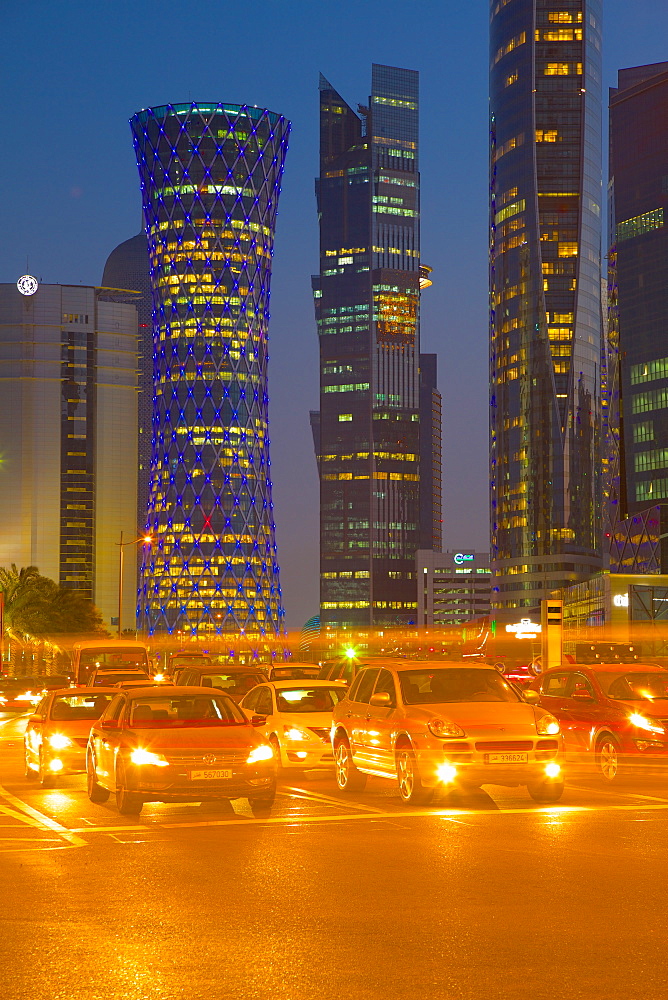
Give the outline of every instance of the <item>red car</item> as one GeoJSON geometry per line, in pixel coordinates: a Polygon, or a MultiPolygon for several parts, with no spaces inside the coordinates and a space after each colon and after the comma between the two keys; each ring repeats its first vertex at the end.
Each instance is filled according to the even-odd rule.
{"type": "Polygon", "coordinates": [[[594,764],[599,773],[608,783],[637,768],[646,772],[668,769],[668,670],[658,666],[635,662],[606,664],[600,663],[584,665],[566,664],[546,671],[523,692],[526,700],[536,702],[559,720],[564,739],[566,757],[581,763],[594,764]]]}

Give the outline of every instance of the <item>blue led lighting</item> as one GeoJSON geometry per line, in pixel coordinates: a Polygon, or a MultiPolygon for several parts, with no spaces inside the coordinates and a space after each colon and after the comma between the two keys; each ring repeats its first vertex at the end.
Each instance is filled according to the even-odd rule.
{"type": "Polygon", "coordinates": [[[150,246],[154,315],[154,398],[153,449],[148,524],[156,542],[145,556],[139,598],[139,624],[149,632],[230,632],[279,636],[285,630],[277,564],[259,562],[258,551],[276,552],[270,481],[257,473],[269,466],[267,356],[262,346],[267,339],[268,304],[276,200],[290,126],[285,119],[265,110],[243,106],[191,104],[161,107],[138,113],[131,122],[142,191],[145,226],[150,246]],[[221,625],[208,597],[214,593],[235,596],[221,625]],[[239,144],[237,129],[253,136],[239,144]],[[233,191],[221,190],[225,177],[233,191]],[[173,274],[179,285],[167,284],[173,274]]]}

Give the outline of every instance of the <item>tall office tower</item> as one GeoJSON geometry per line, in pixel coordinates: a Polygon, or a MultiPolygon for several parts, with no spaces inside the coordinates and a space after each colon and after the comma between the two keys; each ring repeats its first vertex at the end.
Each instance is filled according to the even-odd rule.
{"type": "Polygon", "coordinates": [[[323,626],[358,627],[400,625],[416,620],[415,554],[419,545],[419,284],[418,74],[414,71],[373,64],[370,102],[355,112],[321,75],[320,84],[320,175],[316,185],[320,230],[320,273],[313,281],[320,349],[321,385],[319,427],[321,617],[323,626]]]}
{"type": "Polygon", "coordinates": [[[419,490],[420,512],[420,549],[430,549],[437,552],[441,552],[442,536],[442,408],[441,395],[437,387],[437,354],[420,354],[420,479],[419,490]]]}
{"type": "Polygon", "coordinates": [[[648,526],[636,515],[668,499],[668,62],[622,70],[618,73],[618,87],[610,91],[610,239],[612,324],[617,326],[622,421],[621,428],[622,457],[619,507],[621,521],[635,515],[629,522],[630,533],[622,531],[629,542],[621,571],[633,571],[633,539],[638,543],[648,526]]]}
{"type": "Polygon", "coordinates": [[[154,389],[153,446],[148,522],[155,540],[143,567],[138,611],[145,630],[205,635],[241,633],[250,644],[284,631],[275,537],[268,437],[267,356],[270,280],[276,213],[290,126],[286,119],[259,107],[196,103],[160,107],[139,112],[131,121],[139,170],[150,260],[154,318],[154,389]]]}
{"type": "Polygon", "coordinates": [[[601,0],[491,0],[490,95],[491,99],[490,338],[490,483],[492,564],[496,576],[493,600],[497,607],[531,607],[555,589],[586,579],[601,569],[601,448],[600,444],[601,318],[600,274],[601,238],[601,0]]]}
{"type": "Polygon", "coordinates": [[[103,286],[118,290],[127,290],[137,293],[130,299],[136,307],[138,315],[138,350],[139,371],[138,420],[138,492],[137,524],[140,531],[146,526],[147,519],[151,452],[153,405],[153,347],[151,286],[146,234],[142,232],[120,244],[111,252],[105,264],[102,280],[103,286]]]}
{"type": "MultiPolygon", "coordinates": [[[[80,591],[98,606],[108,628],[118,613],[120,532],[129,540],[136,538],[137,472],[137,314],[134,305],[103,300],[110,290],[78,285],[40,285],[32,276],[23,276],[17,284],[0,284],[0,566],[38,566],[39,572],[66,587],[80,591]]],[[[136,569],[128,559],[125,564],[123,621],[130,627],[134,621],[136,569]]]]}

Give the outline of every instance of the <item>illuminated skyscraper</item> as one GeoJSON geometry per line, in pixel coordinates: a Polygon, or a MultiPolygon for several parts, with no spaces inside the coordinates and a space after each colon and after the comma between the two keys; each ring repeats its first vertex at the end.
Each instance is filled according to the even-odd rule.
{"type": "Polygon", "coordinates": [[[148,524],[155,540],[143,568],[138,610],[141,626],[148,631],[178,631],[202,635],[242,633],[250,642],[281,633],[283,622],[271,487],[268,431],[267,348],[271,262],[277,206],[290,126],[286,119],[261,108],[235,105],[194,103],[141,110],[131,121],[139,170],[150,261],[154,317],[154,394],[153,439],[148,524]]]}
{"type": "Polygon", "coordinates": [[[320,176],[316,183],[320,230],[320,273],[313,281],[320,349],[321,379],[320,413],[311,417],[319,453],[320,493],[321,624],[358,627],[392,625],[416,621],[415,555],[419,545],[419,269],[418,74],[414,71],[373,64],[369,104],[354,111],[323,76],[320,80],[320,176]]]}
{"type": "Polygon", "coordinates": [[[490,246],[491,539],[495,586],[493,601],[498,607],[530,607],[556,588],[586,579],[601,568],[601,478],[604,470],[600,444],[601,382],[601,0],[492,0],[490,63],[491,130],[491,193],[490,246]]]}

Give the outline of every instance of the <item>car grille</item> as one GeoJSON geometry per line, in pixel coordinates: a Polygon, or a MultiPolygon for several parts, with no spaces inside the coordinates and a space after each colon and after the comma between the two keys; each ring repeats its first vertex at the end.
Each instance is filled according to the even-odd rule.
{"type": "Polygon", "coordinates": [[[73,742],[82,747],[86,747],[88,743],[88,737],[73,737],[73,742]]]}
{"type": "Polygon", "coordinates": [[[251,748],[229,750],[225,749],[203,750],[176,753],[168,750],[163,754],[171,764],[192,766],[198,764],[205,763],[205,757],[215,757],[214,764],[219,766],[245,763],[251,748]]]}
{"type": "Polygon", "coordinates": [[[330,742],[330,730],[326,728],[320,728],[308,727],[310,731],[317,735],[323,742],[328,743],[330,742]]]}
{"type": "Polygon", "coordinates": [[[557,750],[559,746],[558,740],[543,740],[539,740],[536,745],[536,750],[557,750]]]}
{"type": "Polygon", "coordinates": [[[506,751],[531,751],[533,748],[533,742],[529,740],[524,741],[498,741],[478,742],[474,745],[477,751],[485,752],[506,751]]]}

